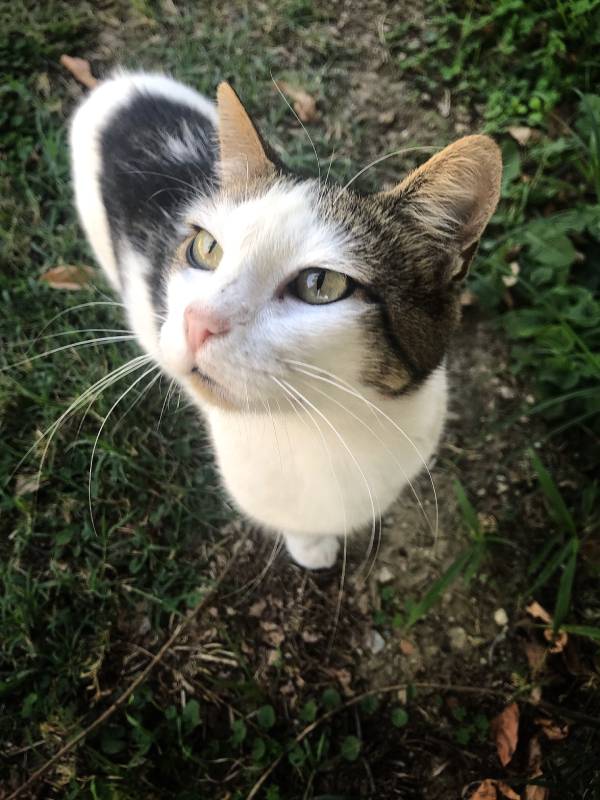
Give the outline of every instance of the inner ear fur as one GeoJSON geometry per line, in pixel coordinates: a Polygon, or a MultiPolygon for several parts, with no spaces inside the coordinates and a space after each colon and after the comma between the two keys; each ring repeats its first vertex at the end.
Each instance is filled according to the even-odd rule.
{"type": "Polygon", "coordinates": [[[502,170],[501,154],[497,145],[490,137],[483,135],[472,135],[460,139],[445,148],[407,176],[400,184],[382,195],[406,201],[406,210],[432,235],[457,249],[463,256],[459,273],[465,273],[476,249],[477,244],[499,201],[502,170]]]}
{"type": "Polygon", "coordinates": [[[217,95],[219,131],[220,169],[224,180],[243,180],[269,174],[275,172],[276,166],[271,149],[265,141],[235,91],[227,82],[223,82],[218,86],[217,95]]]}

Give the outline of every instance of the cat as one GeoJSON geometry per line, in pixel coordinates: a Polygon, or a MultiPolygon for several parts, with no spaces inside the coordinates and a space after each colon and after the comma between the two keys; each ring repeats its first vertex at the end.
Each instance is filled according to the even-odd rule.
{"type": "Polygon", "coordinates": [[[143,349],[186,391],[206,420],[223,485],[240,511],[267,531],[281,534],[294,561],[309,569],[332,567],[346,536],[371,526],[371,546],[376,532],[376,522],[433,455],[444,427],[447,401],[446,350],[459,321],[461,283],[500,195],[501,159],[497,145],[485,135],[469,135],[448,146],[391,189],[368,195],[323,180],[293,175],[267,143],[229,83],[219,84],[216,105],[190,88],[164,75],[120,73],[100,84],[77,109],[71,127],[72,168],[78,214],[98,261],[124,304],[129,322],[143,349]]]}

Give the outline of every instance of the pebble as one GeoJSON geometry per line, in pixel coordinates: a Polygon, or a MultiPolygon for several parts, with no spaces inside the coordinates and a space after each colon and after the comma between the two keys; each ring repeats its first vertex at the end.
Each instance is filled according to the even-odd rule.
{"type": "Polygon", "coordinates": [[[394,574],[387,566],[383,566],[377,573],[377,581],[382,584],[388,583],[394,579],[394,574]]]}
{"type": "Polygon", "coordinates": [[[373,654],[377,654],[383,650],[385,646],[385,641],[379,632],[373,629],[370,633],[368,643],[369,648],[373,654]]]}
{"type": "Polygon", "coordinates": [[[508,623],[508,616],[506,612],[503,608],[498,608],[494,613],[493,617],[495,622],[499,627],[505,627],[508,623]]]}
{"type": "Polygon", "coordinates": [[[456,626],[449,628],[448,632],[450,647],[453,651],[458,652],[464,651],[468,645],[468,638],[465,629],[459,626],[456,626]]]}

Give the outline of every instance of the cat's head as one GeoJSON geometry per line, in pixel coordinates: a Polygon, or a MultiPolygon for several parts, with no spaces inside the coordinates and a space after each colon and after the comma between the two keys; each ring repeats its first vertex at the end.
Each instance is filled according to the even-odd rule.
{"type": "MultiPolygon", "coordinates": [[[[173,129],[152,154],[160,168],[149,189],[136,189],[128,208],[132,221],[122,220],[123,212],[109,208],[111,191],[119,186],[104,179],[103,197],[119,268],[118,279],[134,327],[146,349],[202,402],[226,407],[262,409],[267,401],[285,399],[301,365],[331,372],[343,380],[385,396],[395,396],[416,388],[440,365],[460,315],[459,286],[499,197],[501,161],[497,146],[486,136],[467,136],[441,151],[390,191],[366,195],[319,180],[297,177],[281,165],[229,85],[219,86],[214,173],[208,182],[205,155],[202,179],[197,130],[186,112],[178,123],[169,93],[153,95],[153,108],[173,129]],[[144,205],[153,209],[148,231],[140,237],[131,232],[144,228],[144,205]],[[178,193],[173,174],[182,185],[178,193]]],[[[147,140],[139,161],[150,158],[147,140]]],[[[104,159],[110,159],[110,150],[104,147],[104,159]]]]}

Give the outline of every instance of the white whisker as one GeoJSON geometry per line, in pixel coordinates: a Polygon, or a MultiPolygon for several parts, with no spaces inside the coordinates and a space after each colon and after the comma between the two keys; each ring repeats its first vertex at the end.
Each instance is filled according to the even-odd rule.
{"type": "MultiPolygon", "coordinates": [[[[297,367],[307,368],[321,374],[333,377],[335,382],[332,385],[365,403],[390,423],[405,439],[413,449],[427,473],[432,490],[435,508],[435,513],[434,538],[437,538],[439,527],[439,508],[437,494],[434,481],[430,470],[421,452],[410,436],[388,415],[375,404],[370,401],[354,388],[351,384],[347,384],[348,388],[344,386],[347,382],[331,372],[304,362],[293,360],[286,360],[289,364],[296,365],[297,371],[303,372],[297,367]]],[[[305,373],[312,377],[317,377],[312,373],[305,373]]],[[[325,378],[321,378],[325,382],[332,382],[325,378]]]]}
{"type": "Polygon", "coordinates": [[[307,129],[281,89],[271,73],[271,79],[277,90],[289,109],[293,114],[305,133],[309,141],[314,153],[318,169],[318,178],[319,186],[321,183],[321,169],[319,157],[314,143],[307,129]]]}
{"type": "Polygon", "coordinates": [[[118,405],[146,376],[159,369],[159,367],[155,365],[146,370],[142,375],[135,379],[131,385],[121,394],[113,404],[104,418],[97,433],[93,446],[90,460],[90,464],[88,476],[88,503],[92,527],[97,536],[93,513],[91,488],[93,464],[95,454],[99,440],[106,423],[114,410],[118,405]]]}
{"type": "Polygon", "coordinates": [[[105,337],[98,337],[78,342],[70,343],[50,350],[40,354],[30,356],[5,367],[0,368],[0,372],[6,371],[22,365],[54,354],[65,350],[78,348],[86,346],[91,346],[97,344],[106,344],[124,341],[130,341],[136,338],[134,334],[105,337]]]}
{"type": "Polygon", "coordinates": [[[372,167],[390,158],[412,152],[416,151],[433,152],[437,151],[441,148],[429,146],[416,146],[399,149],[384,155],[374,160],[368,164],[358,172],[342,187],[341,192],[345,191],[352,183],[372,167]]]}

